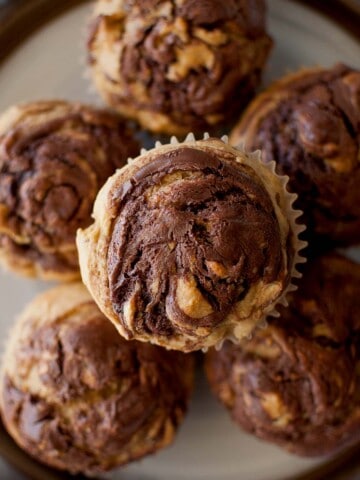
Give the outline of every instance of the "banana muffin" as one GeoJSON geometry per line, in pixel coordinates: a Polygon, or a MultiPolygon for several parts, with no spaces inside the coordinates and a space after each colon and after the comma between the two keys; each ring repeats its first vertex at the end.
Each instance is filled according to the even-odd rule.
{"type": "Polygon", "coordinates": [[[358,186],[360,182],[360,71],[344,65],[337,65],[330,69],[319,68],[302,70],[294,74],[284,77],[258,96],[248,108],[243,117],[233,131],[230,140],[233,145],[243,143],[251,150],[261,148],[265,161],[275,160],[277,164],[277,172],[290,177],[289,188],[299,196],[296,206],[305,212],[303,220],[307,227],[308,238],[319,245],[352,245],[360,243],[360,190],[358,186]]]}
{"type": "Polygon", "coordinates": [[[254,328],[286,293],[294,273],[294,264],[299,260],[297,232],[302,229],[294,223],[297,213],[290,208],[294,196],[287,194],[283,180],[260,161],[258,155],[247,155],[217,139],[207,139],[201,141],[189,140],[183,143],[160,146],[144,153],[110,178],[98,195],[94,209],[94,224],[84,230],[79,230],[77,239],[82,277],[102,312],[111,320],[125,338],[147,341],[166,347],[187,351],[202,349],[220,343],[227,337],[242,339],[254,328]]]}
{"type": "Polygon", "coordinates": [[[191,356],[134,341],[129,343],[121,337],[111,323],[100,312],[83,285],[79,283],[69,283],[39,295],[27,307],[16,324],[7,343],[3,360],[0,384],[0,406],[3,423],[18,445],[37,460],[55,468],[73,473],[95,474],[127,463],[155,452],[171,443],[187,409],[193,381],[193,360],[191,356]]]}
{"type": "Polygon", "coordinates": [[[266,6],[264,0],[178,0],[98,0],[95,5],[90,27],[88,42],[88,59],[95,86],[106,102],[125,116],[133,119],[152,132],[181,135],[191,131],[208,131],[222,125],[240,111],[249,100],[260,82],[262,71],[272,46],[272,41],[266,31],[266,6]]]}
{"type": "Polygon", "coordinates": [[[332,252],[313,261],[307,265],[299,290],[289,300],[289,309],[281,308],[281,318],[269,319],[267,328],[255,332],[253,338],[240,346],[227,343],[222,350],[208,352],[206,360],[206,370],[212,390],[229,411],[234,420],[245,430],[263,439],[277,444],[294,453],[306,456],[330,454],[345,446],[358,442],[360,436],[360,265],[332,252]]]}
{"type": "Polygon", "coordinates": [[[0,262],[9,269],[26,276],[63,280],[79,278],[79,267],[75,241],[76,229],[91,224],[91,213],[97,192],[110,175],[125,164],[129,156],[138,155],[139,146],[122,120],[115,114],[75,103],[60,101],[39,101],[9,108],[0,118],[0,262]]]}

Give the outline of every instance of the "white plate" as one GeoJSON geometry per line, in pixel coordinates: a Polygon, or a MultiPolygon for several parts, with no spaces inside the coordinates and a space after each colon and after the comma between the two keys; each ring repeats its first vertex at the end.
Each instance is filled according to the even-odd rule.
{"type": "MultiPolygon", "coordinates": [[[[241,432],[230,420],[227,414],[212,397],[204,380],[200,374],[189,414],[173,446],[147,459],[105,476],[105,478],[135,480],[284,480],[303,474],[323,463],[328,459],[308,460],[295,457],[241,432]]],[[[83,78],[84,69],[80,61],[85,55],[83,48],[83,26],[89,12],[89,4],[83,4],[72,9],[36,32],[2,64],[0,79],[0,109],[21,101],[49,98],[61,98],[81,100],[87,102],[99,102],[98,98],[89,92],[88,82],[83,78]]],[[[265,77],[265,83],[299,67],[319,64],[329,66],[339,60],[360,68],[360,44],[334,24],[310,10],[286,0],[271,0],[269,26],[276,43],[265,77]]],[[[48,284],[17,278],[9,274],[0,273],[0,297],[1,303],[0,338],[5,339],[16,315],[36,293],[47,288],[48,284]]],[[[15,475],[8,476],[6,468],[0,460],[0,479],[16,479],[15,475]]],[[[360,250],[353,249],[353,257],[360,261],[360,250]]]]}

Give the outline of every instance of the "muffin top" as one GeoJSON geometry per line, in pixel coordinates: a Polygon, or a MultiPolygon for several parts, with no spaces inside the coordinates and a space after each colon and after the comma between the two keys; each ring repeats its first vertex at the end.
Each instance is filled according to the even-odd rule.
{"type": "Polygon", "coordinates": [[[359,370],[360,348],[359,296],[360,280],[360,266],[338,254],[329,254],[311,262],[307,267],[299,289],[289,300],[289,307],[280,309],[281,317],[277,319],[269,319],[267,328],[256,332],[251,340],[240,346],[227,344],[221,352],[211,352],[207,360],[207,372],[214,391],[231,411],[233,418],[247,430],[266,440],[275,442],[296,453],[310,456],[329,453],[359,439],[360,411],[360,383],[359,370]]]}
{"type": "Polygon", "coordinates": [[[109,469],[155,451],[170,442],[185,412],[191,390],[192,380],[192,358],[176,352],[168,352],[152,345],[126,341],[120,337],[111,323],[101,313],[82,284],[70,283],[39,295],[25,310],[12,332],[5,351],[0,388],[0,402],[4,424],[9,432],[22,447],[37,459],[54,467],[75,472],[95,472],[109,469]]]}
{"type": "Polygon", "coordinates": [[[275,160],[277,164],[277,171],[290,177],[290,188],[299,195],[297,206],[305,212],[305,223],[309,226],[309,231],[328,238],[335,243],[353,244],[360,241],[360,201],[358,185],[360,178],[360,72],[344,65],[337,65],[331,69],[317,69],[301,70],[280,80],[263,93],[252,103],[242,119],[232,132],[231,143],[245,142],[248,149],[261,148],[265,160],[275,160]]]}
{"type": "Polygon", "coordinates": [[[138,120],[144,128],[169,134],[185,134],[191,131],[205,131],[237,112],[251,95],[259,82],[260,73],[270,51],[272,42],[265,29],[266,8],[264,0],[233,0],[221,3],[217,0],[129,0],[119,1],[98,0],[95,5],[88,41],[89,60],[95,83],[99,91],[107,101],[125,115],[138,120]]]}
{"type": "Polygon", "coordinates": [[[10,269],[32,276],[68,278],[80,276],[75,241],[76,229],[91,224],[91,213],[96,194],[104,182],[116,169],[124,165],[128,157],[138,152],[138,145],[121,119],[112,113],[78,104],[60,101],[43,101],[12,107],[0,117],[0,257],[10,269]]]}
{"type": "Polygon", "coordinates": [[[289,283],[294,259],[294,233],[287,217],[283,185],[280,180],[257,160],[227,146],[219,140],[212,139],[204,141],[165,146],[154,149],[136,159],[127,167],[112,177],[99,194],[94,211],[95,224],[78,235],[78,245],[83,278],[106,315],[111,318],[126,337],[152,341],[168,347],[189,350],[202,348],[218,342],[228,335],[244,336],[283,293],[289,283]]]}

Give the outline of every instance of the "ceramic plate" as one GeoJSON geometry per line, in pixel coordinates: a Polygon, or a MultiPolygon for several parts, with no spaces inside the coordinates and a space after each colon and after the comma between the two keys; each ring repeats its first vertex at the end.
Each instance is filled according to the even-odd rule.
{"type": "MultiPolygon", "coordinates": [[[[325,478],[324,467],[328,473],[347,458],[349,451],[334,459],[307,460],[293,456],[243,433],[231,422],[227,414],[212,397],[200,371],[197,386],[188,416],[173,446],[145,460],[104,476],[109,479],[138,480],[283,480],[303,478],[325,478]]],[[[98,97],[90,92],[88,83],[84,77],[84,25],[91,7],[89,3],[66,2],[76,5],[44,24],[25,40],[2,62],[0,80],[0,110],[20,101],[49,98],[63,98],[95,103],[99,102],[98,97]]],[[[264,78],[265,84],[285,73],[304,66],[319,65],[329,66],[340,60],[360,68],[360,44],[355,38],[324,16],[289,0],[270,0],[269,27],[276,44],[264,78]]],[[[5,339],[15,317],[24,306],[36,293],[48,288],[49,284],[17,278],[9,274],[0,273],[0,297],[1,301],[0,338],[5,339]]],[[[42,479],[69,478],[49,471],[29,459],[20,452],[0,427],[0,454],[27,473],[28,478],[42,479]]],[[[9,470],[0,459],[0,476],[1,480],[22,478],[9,470]]],[[[27,1],[43,8],[58,2],[27,1]]],[[[352,256],[360,262],[360,250],[353,249],[352,256]]],[[[17,36],[22,35],[22,31],[17,30],[17,36]]]]}

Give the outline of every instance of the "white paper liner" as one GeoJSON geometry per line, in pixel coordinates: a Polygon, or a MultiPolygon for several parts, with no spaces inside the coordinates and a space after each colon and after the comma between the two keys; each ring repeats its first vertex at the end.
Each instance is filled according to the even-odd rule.
{"type": "MultiPolygon", "coordinates": [[[[262,160],[260,150],[253,152],[246,152],[243,146],[240,145],[236,147],[231,147],[240,152],[267,169],[273,175],[279,179],[283,189],[286,206],[286,215],[290,229],[293,233],[292,246],[294,250],[294,254],[291,267],[289,283],[277,300],[265,310],[263,315],[256,325],[251,329],[251,333],[243,338],[250,339],[254,331],[258,328],[263,329],[267,327],[267,317],[279,317],[280,314],[276,308],[280,305],[287,307],[288,303],[287,297],[289,293],[295,291],[298,287],[291,281],[294,279],[300,279],[302,275],[297,268],[299,264],[306,263],[306,258],[299,253],[307,246],[307,242],[300,240],[299,235],[306,229],[305,225],[298,224],[297,220],[304,213],[300,210],[294,209],[293,205],[297,198],[297,194],[290,193],[287,188],[289,180],[289,176],[281,176],[276,173],[276,162],[272,161],[267,163],[262,160]]],[[[176,136],[172,136],[170,140],[171,145],[189,144],[197,142],[194,134],[190,132],[183,141],[179,141],[176,136]]],[[[224,342],[228,340],[235,344],[239,344],[242,340],[234,335],[228,335],[215,345],[216,350],[220,350],[224,342]]],[[[220,138],[224,144],[228,144],[228,136],[225,135],[220,138]]],[[[155,149],[163,146],[162,142],[156,140],[155,149]]],[[[207,140],[211,136],[206,132],[201,140],[207,140]]],[[[141,148],[141,155],[146,153],[149,149],[141,148]]],[[[208,349],[208,347],[201,349],[205,353],[208,349]]],[[[128,159],[128,163],[132,163],[133,159],[128,159]]]]}
{"type": "MultiPolygon", "coordinates": [[[[282,185],[287,206],[287,218],[294,238],[292,244],[294,251],[290,275],[290,282],[276,301],[269,309],[269,311],[265,311],[263,316],[248,336],[244,337],[250,341],[254,332],[258,329],[263,329],[268,326],[267,317],[279,317],[280,313],[277,309],[279,305],[286,307],[289,305],[288,298],[288,294],[297,290],[298,286],[291,282],[302,277],[302,273],[297,268],[300,264],[304,264],[307,260],[300,252],[307,247],[308,243],[300,239],[298,236],[306,230],[305,224],[298,224],[297,220],[303,215],[302,211],[294,208],[293,205],[299,195],[289,192],[287,187],[290,177],[276,174],[276,161],[265,162],[262,160],[261,151],[247,152],[242,144],[236,147],[233,147],[264,166],[275,176],[279,179],[282,185]]],[[[226,340],[230,340],[233,344],[238,344],[242,342],[236,336],[228,336],[214,346],[216,350],[220,350],[226,340]]],[[[224,137],[221,138],[224,142],[224,137]]]]}

